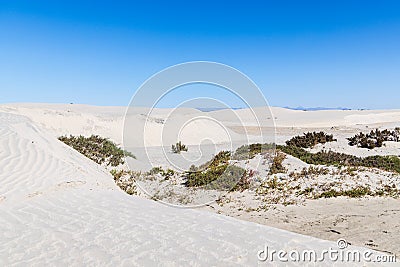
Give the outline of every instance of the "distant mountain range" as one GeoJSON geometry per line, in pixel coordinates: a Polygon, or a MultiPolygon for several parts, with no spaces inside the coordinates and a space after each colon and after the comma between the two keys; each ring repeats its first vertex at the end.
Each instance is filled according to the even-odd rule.
{"type": "MultiPolygon", "coordinates": [[[[332,108],[330,107],[301,107],[303,106],[295,107],[290,107],[286,106],[282,108],[284,108],[294,110],[311,111],[330,110],[352,110],[351,108],[337,107],[332,108]]],[[[195,108],[203,112],[207,112],[220,110],[229,109],[227,108],[204,108],[199,107],[195,108]]],[[[243,108],[229,108],[235,110],[241,109],[243,108]]],[[[367,110],[365,109],[357,109],[360,110],[367,110]]]]}
{"type": "Polygon", "coordinates": [[[349,108],[338,107],[334,108],[324,107],[300,107],[302,106],[294,108],[290,107],[283,107],[285,108],[293,110],[298,110],[311,111],[328,110],[353,110],[349,108]]]}
{"type": "Polygon", "coordinates": [[[206,112],[215,111],[229,109],[236,110],[241,109],[243,108],[204,108],[198,107],[195,109],[201,110],[199,111],[206,112]]]}

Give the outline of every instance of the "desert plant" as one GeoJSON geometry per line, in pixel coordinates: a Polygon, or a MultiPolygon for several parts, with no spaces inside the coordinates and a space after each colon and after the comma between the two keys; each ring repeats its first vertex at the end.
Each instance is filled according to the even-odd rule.
{"type": "Polygon", "coordinates": [[[184,185],[190,187],[201,187],[205,189],[224,190],[243,190],[248,188],[250,183],[246,174],[246,170],[240,167],[229,164],[230,157],[231,153],[228,151],[221,151],[206,163],[198,167],[192,165],[184,175],[185,180],[184,185]]]}
{"type": "Polygon", "coordinates": [[[269,174],[285,173],[286,171],[285,167],[282,164],[285,158],[286,158],[286,154],[282,153],[281,151],[277,151],[277,152],[273,160],[271,167],[269,171],[269,174]]]}
{"type": "Polygon", "coordinates": [[[166,169],[168,170],[163,170],[161,173],[161,175],[165,178],[163,179],[167,180],[175,174],[174,170],[170,169],[166,169]]]}
{"type": "Polygon", "coordinates": [[[107,138],[103,138],[97,135],[93,135],[89,137],[79,136],[74,136],[70,135],[69,137],[65,136],[58,137],[58,139],[87,157],[95,162],[99,164],[105,164],[109,166],[117,166],[124,163],[124,158],[129,157],[136,158],[133,154],[120,148],[114,143],[107,138]]]}
{"type": "Polygon", "coordinates": [[[308,132],[303,134],[303,136],[296,136],[287,141],[286,140],[286,145],[289,146],[299,147],[306,148],[311,148],[318,144],[323,144],[329,142],[337,141],[337,139],[334,139],[332,135],[327,134],[321,131],[322,132],[308,132]]]}
{"type": "Polygon", "coordinates": [[[227,151],[220,151],[218,154],[213,157],[213,159],[204,164],[199,167],[199,169],[201,169],[205,167],[216,167],[224,164],[228,164],[228,163],[231,158],[231,152],[227,151]]]}
{"type": "Polygon", "coordinates": [[[352,155],[330,151],[321,151],[317,153],[311,153],[300,147],[290,146],[278,146],[276,147],[285,153],[293,156],[309,164],[320,165],[346,166],[378,168],[387,171],[392,171],[400,173],[400,158],[396,156],[371,156],[363,158],[352,155]]]}
{"type": "Polygon", "coordinates": [[[112,169],[110,172],[111,175],[113,176],[115,181],[120,179],[122,176],[126,174],[125,171],[121,170],[112,169]]]}
{"type": "Polygon", "coordinates": [[[179,153],[183,151],[188,151],[188,147],[187,149],[186,145],[182,144],[182,142],[180,141],[178,142],[174,145],[172,145],[172,152],[175,153],[179,153]]]}
{"type": "Polygon", "coordinates": [[[352,137],[348,138],[347,138],[349,146],[359,146],[357,147],[372,149],[376,147],[381,147],[385,141],[392,141],[399,142],[400,140],[400,129],[396,128],[394,131],[390,131],[386,129],[382,131],[378,130],[379,129],[373,130],[367,134],[365,134],[361,132],[352,137]]]}
{"type": "Polygon", "coordinates": [[[113,169],[109,172],[113,175],[116,185],[119,187],[128,194],[130,195],[137,194],[136,186],[136,182],[135,181],[134,176],[139,174],[130,171],[113,169]]]}
{"type": "Polygon", "coordinates": [[[254,158],[255,155],[262,153],[272,153],[275,148],[275,144],[267,144],[254,143],[256,144],[244,145],[243,145],[236,149],[235,153],[233,155],[232,159],[238,160],[242,160],[254,158]]]}
{"type": "Polygon", "coordinates": [[[146,173],[149,175],[155,175],[159,173],[162,173],[163,171],[162,167],[154,167],[149,171],[146,173]]]}
{"type": "Polygon", "coordinates": [[[316,198],[329,198],[341,196],[346,196],[352,198],[358,198],[369,195],[371,196],[376,195],[367,187],[360,186],[355,188],[347,190],[339,191],[337,191],[333,189],[323,192],[315,197],[316,198]]]}

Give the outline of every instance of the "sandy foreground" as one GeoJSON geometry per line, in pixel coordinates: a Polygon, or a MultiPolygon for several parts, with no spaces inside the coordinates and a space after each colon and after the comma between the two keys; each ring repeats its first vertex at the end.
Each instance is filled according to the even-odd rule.
{"type": "MultiPolygon", "coordinates": [[[[348,248],[367,249],[353,246],[359,246],[400,255],[400,200],[388,198],[372,198],[354,199],[340,198],[313,200],[297,205],[278,205],[274,208],[259,212],[249,212],[240,208],[241,203],[249,204],[250,199],[236,199],[224,206],[213,205],[200,209],[183,209],[175,208],[142,198],[128,195],[117,187],[108,171],[57,140],[60,135],[86,135],[97,134],[111,139],[118,144],[123,144],[124,107],[98,107],[82,105],[50,104],[10,104],[0,106],[0,230],[0,265],[63,264],[73,265],[120,264],[145,266],[164,265],[168,266],[185,265],[250,266],[268,264],[257,260],[257,253],[267,245],[270,249],[299,250],[311,249],[321,251],[330,247],[337,248],[336,240],[343,237],[352,245],[348,248]]],[[[379,127],[391,127],[400,126],[400,110],[380,111],[315,111],[311,112],[295,111],[273,107],[271,122],[263,126],[265,132],[271,133],[271,126],[276,126],[275,142],[281,143],[293,136],[307,131],[322,130],[334,134],[338,142],[315,147],[314,151],[325,149],[362,156],[375,155],[400,155],[399,143],[389,143],[384,147],[371,150],[365,150],[347,146],[345,139],[355,133],[379,127]]],[[[168,167],[172,164],[160,152],[161,144],[157,137],[163,126],[161,122],[172,117],[172,121],[183,121],[187,118],[206,115],[225,124],[227,131],[220,131],[217,126],[201,121],[190,126],[182,134],[183,142],[189,145],[188,158],[192,157],[190,161],[182,162],[182,168],[190,167],[188,162],[198,164],[208,160],[220,150],[230,148],[227,138],[235,141],[233,145],[237,147],[245,137],[257,142],[257,128],[250,123],[239,124],[230,111],[219,111],[204,113],[194,109],[183,109],[172,114],[170,110],[157,110],[153,112],[154,120],[149,124],[147,151],[137,143],[133,143],[131,148],[138,159],[130,161],[130,167],[139,170],[148,170],[152,166],[141,160],[147,152],[155,165],[168,167]],[[210,136],[211,143],[196,149],[204,136],[210,136]]],[[[251,122],[247,110],[238,110],[241,121],[251,122]]],[[[137,109],[135,119],[139,124],[144,122],[144,110],[137,109]]],[[[324,262],[330,267],[333,262],[324,262]]]]}

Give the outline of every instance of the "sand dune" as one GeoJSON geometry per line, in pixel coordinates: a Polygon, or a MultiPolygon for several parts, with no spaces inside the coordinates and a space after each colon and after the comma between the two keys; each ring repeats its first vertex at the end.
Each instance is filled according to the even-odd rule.
{"type": "MultiPolygon", "coordinates": [[[[400,110],[342,110],[308,111],[291,110],[277,107],[270,107],[271,113],[268,108],[260,108],[236,110],[223,110],[208,112],[202,112],[198,110],[189,108],[181,108],[177,111],[173,109],[155,109],[151,111],[151,116],[154,120],[148,122],[150,130],[155,131],[152,136],[158,135],[161,127],[159,120],[169,120],[171,125],[176,123],[179,127],[179,122],[184,122],[191,118],[203,115],[216,120],[228,126],[235,127],[250,127],[259,126],[267,128],[275,127],[280,128],[329,128],[333,127],[365,129],[365,125],[396,125],[400,120],[400,110]],[[258,118],[263,118],[258,126],[252,115],[254,111],[258,118]]],[[[68,134],[82,135],[98,134],[110,138],[120,144],[122,143],[123,123],[126,107],[108,107],[73,104],[44,104],[22,103],[20,104],[6,104],[0,105],[0,111],[23,115],[31,119],[40,126],[57,136],[68,134]]],[[[136,123],[143,123],[149,110],[148,108],[132,108],[128,114],[135,116],[136,123]]],[[[193,140],[186,136],[185,142],[195,145],[199,138],[193,134],[193,140]]],[[[200,129],[204,131],[209,130],[200,124],[194,134],[200,129]]],[[[237,138],[233,130],[228,133],[237,138]]],[[[207,133],[211,134],[215,131],[211,128],[207,133]]],[[[160,145],[156,141],[148,145],[160,145]]],[[[224,138],[216,138],[221,142],[224,138]]]]}
{"type": "MultiPolygon", "coordinates": [[[[257,252],[266,245],[273,249],[299,250],[312,249],[319,251],[330,247],[337,248],[335,243],[230,218],[202,211],[168,207],[155,202],[127,195],[115,186],[111,176],[102,168],[60,142],[51,134],[37,126],[25,117],[8,113],[0,113],[0,213],[0,265],[52,265],[56,264],[75,265],[120,265],[153,266],[157,265],[170,266],[206,265],[227,266],[252,266],[257,264],[257,252]]],[[[53,133],[59,129],[53,128],[53,133]]]]}

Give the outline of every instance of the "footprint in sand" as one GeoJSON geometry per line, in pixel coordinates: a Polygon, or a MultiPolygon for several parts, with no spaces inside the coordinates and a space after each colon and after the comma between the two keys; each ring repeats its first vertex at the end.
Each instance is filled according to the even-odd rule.
{"type": "Polygon", "coordinates": [[[65,182],[57,184],[58,187],[68,188],[72,187],[76,187],[87,183],[84,181],[68,181],[66,182],[65,182]]]}
{"type": "Polygon", "coordinates": [[[37,191],[35,192],[34,192],[30,194],[28,194],[28,198],[32,198],[36,196],[44,194],[41,192],[37,191]]]}

